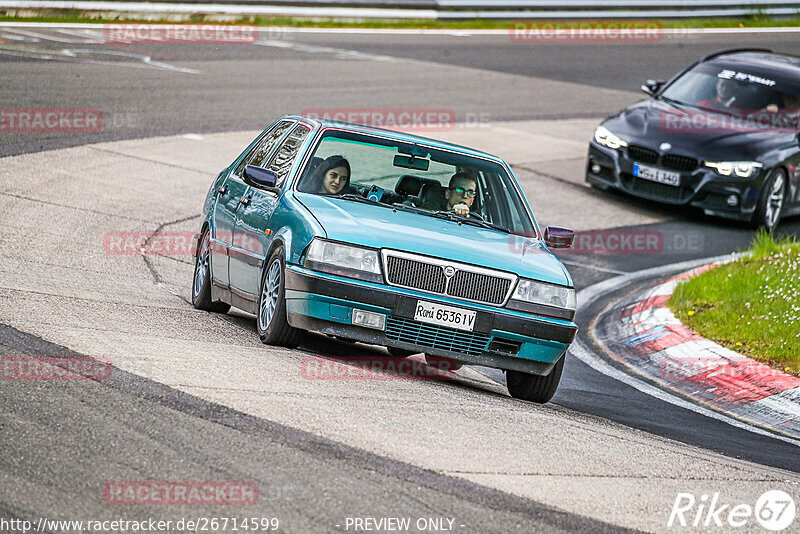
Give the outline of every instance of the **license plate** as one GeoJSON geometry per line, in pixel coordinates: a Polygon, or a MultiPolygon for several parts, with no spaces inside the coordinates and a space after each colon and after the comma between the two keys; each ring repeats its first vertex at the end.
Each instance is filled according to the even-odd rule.
{"type": "Polygon", "coordinates": [[[633,169],[634,176],[648,180],[669,185],[678,186],[680,185],[680,174],[678,173],[668,171],[635,163],[633,169]]]}
{"type": "Polygon", "coordinates": [[[449,327],[466,331],[472,331],[474,327],[476,312],[434,303],[418,300],[415,312],[415,320],[426,323],[449,327]]]}

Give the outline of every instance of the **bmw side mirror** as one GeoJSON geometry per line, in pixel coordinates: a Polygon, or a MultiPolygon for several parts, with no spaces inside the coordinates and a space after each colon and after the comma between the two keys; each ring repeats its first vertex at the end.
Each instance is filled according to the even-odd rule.
{"type": "Polygon", "coordinates": [[[666,82],[663,80],[658,80],[648,79],[641,87],[642,91],[652,96],[656,94],[664,84],[666,82]]]}
{"type": "Polygon", "coordinates": [[[243,180],[248,184],[253,186],[269,190],[274,189],[277,182],[278,175],[274,171],[264,168],[252,165],[247,165],[244,170],[243,175],[243,180]]]}
{"type": "Polygon", "coordinates": [[[546,245],[550,248],[568,248],[572,247],[575,235],[574,231],[570,229],[558,227],[548,226],[545,230],[544,237],[546,245]]]}

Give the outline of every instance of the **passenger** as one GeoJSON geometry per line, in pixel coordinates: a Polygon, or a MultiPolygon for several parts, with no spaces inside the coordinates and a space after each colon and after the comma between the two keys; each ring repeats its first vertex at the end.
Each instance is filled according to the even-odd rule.
{"type": "Polygon", "coordinates": [[[444,202],[440,200],[423,201],[420,207],[434,211],[453,211],[458,215],[465,217],[469,217],[470,213],[470,208],[475,200],[477,183],[475,179],[465,172],[458,172],[451,177],[448,187],[445,191],[444,202]]]}
{"type": "Polygon", "coordinates": [[[333,155],[320,162],[308,178],[306,184],[302,189],[307,192],[328,195],[334,195],[343,193],[348,189],[350,182],[350,176],[351,172],[350,165],[347,159],[340,155],[333,155]]]}
{"type": "Polygon", "coordinates": [[[723,78],[719,78],[716,83],[716,93],[713,100],[704,100],[697,102],[697,106],[713,109],[723,110],[739,108],[736,102],[737,82],[723,78]]]}

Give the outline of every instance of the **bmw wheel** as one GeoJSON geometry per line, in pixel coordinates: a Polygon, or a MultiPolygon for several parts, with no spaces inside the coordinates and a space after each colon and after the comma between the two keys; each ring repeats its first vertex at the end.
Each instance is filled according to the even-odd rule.
{"type": "Polygon", "coordinates": [[[751,222],[754,227],[762,227],[768,231],[773,231],[778,225],[784,204],[786,191],[786,173],[783,169],[779,168],[772,171],[765,181],[760,200],[757,207],[751,222]]]}
{"type": "Polygon", "coordinates": [[[195,308],[207,311],[222,313],[226,313],[230,309],[230,305],[221,301],[213,302],[211,295],[211,279],[210,262],[211,258],[210,239],[210,233],[207,228],[201,237],[195,264],[192,289],[192,303],[195,308]]]}
{"type": "Polygon", "coordinates": [[[277,247],[270,256],[262,275],[258,303],[256,324],[259,336],[263,343],[288,347],[295,347],[299,344],[302,330],[290,326],[287,320],[285,297],[284,252],[283,247],[277,247]]]}

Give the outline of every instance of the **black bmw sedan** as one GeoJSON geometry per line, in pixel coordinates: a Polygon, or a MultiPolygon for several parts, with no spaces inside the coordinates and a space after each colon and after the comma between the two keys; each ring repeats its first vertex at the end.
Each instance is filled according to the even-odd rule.
{"type": "Polygon", "coordinates": [[[606,119],[596,130],[589,148],[586,179],[592,186],[601,189],[615,188],[636,196],[672,204],[694,206],[711,215],[746,221],[772,231],[782,217],[800,213],[800,58],[760,49],[737,49],[718,52],[701,59],[668,81],[648,80],[641,89],[652,96],[606,119]]]}

